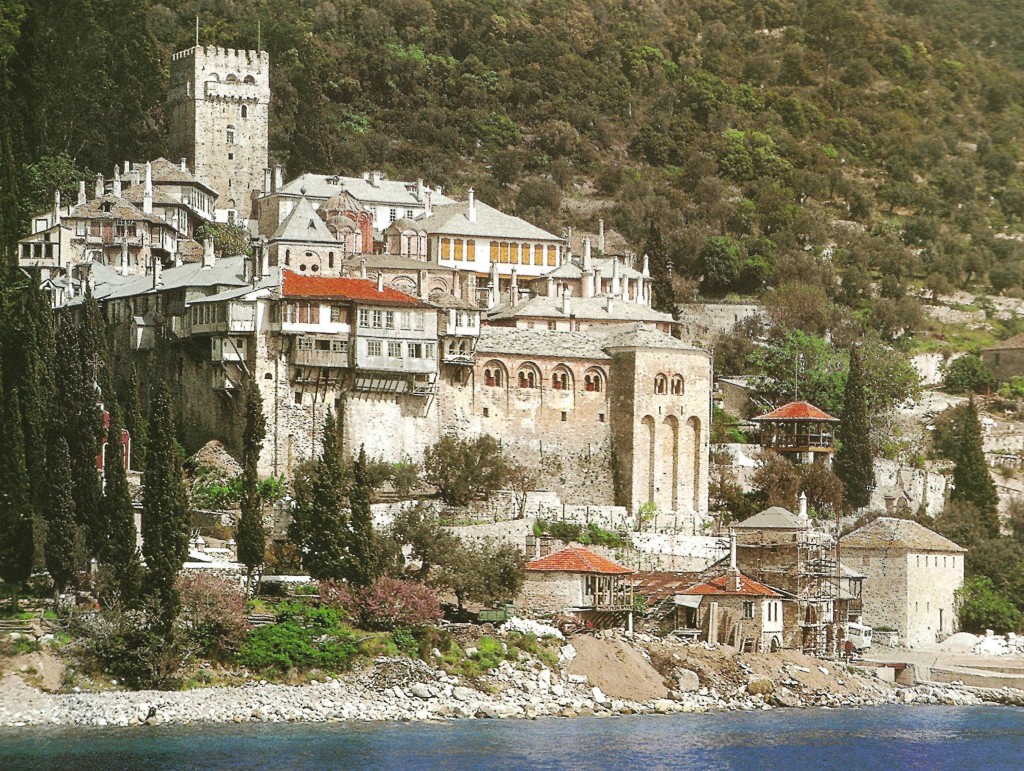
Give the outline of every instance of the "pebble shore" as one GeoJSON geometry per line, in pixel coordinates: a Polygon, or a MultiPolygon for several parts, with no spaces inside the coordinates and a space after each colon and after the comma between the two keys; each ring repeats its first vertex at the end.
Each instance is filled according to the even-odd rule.
{"type": "Polygon", "coordinates": [[[822,692],[801,695],[780,684],[773,684],[768,693],[751,693],[750,685],[725,693],[703,687],[689,692],[672,691],[670,698],[644,702],[614,700],[588,684],[585,677],[551,670],[534,661],[519,669],[506,662],[486,676],[478,689],[420,661],[380,658],[369,668],[343,677],[297,686],[277,685],[260,681],[237,687],[214,687],[183,691],[110,691],[86,693],[46,693],[9,677],[0,702],[0,726],[126,726],[172,724],[270,722],[396,721],[506,718],[571,717],[593,715],[697,713],[736,710],[766,710],[778,707],[861,707],[887,703],[968,705],[995,702],[1023,704],[1020,691],[1007,698],[1006,692],[950,686],[878,687],[865,696],[843,696],[822,692]]]}

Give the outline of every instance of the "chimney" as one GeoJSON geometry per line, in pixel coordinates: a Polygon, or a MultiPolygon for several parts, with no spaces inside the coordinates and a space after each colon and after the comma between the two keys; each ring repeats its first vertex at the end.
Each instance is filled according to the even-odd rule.
{"type": "Polygon", "coordinates": [[[618,258],[613,258],[612,267],[612,273],[611,294],[617,296],[621,293],[620,278],[620,264],[618,258]]]}
{"type": "Polygon", "coordinates": [[[592,264],[592,255],[591,242],[589,237],[585,237],[583,241],[583,258],[582,265],[584,271],[590,268],[592,264]]]}
{"type": "Polygon", "coordinates": [[[159,259],[151,251],[151,256],[153,268],[152,273],[152,286],[155,288],[162,284],[162,277],[161,273],[162,269],[162,265],[159,259]]]}
{"type": "Polygon", "coordinates": [[[258,251],[260,258],[260,273],[262,278],[266,278],[270,276],[269,251],[267,244],[267,240],[265,236],[261,236],[258,251]]]}
{"type": "Polygon", "coordinates": [[[101,173],[97,173],[95,183],[95,198],[101,198],[105,193],[105,187],[104,178],[101,173]]]}
{"type": "Polygon", "coordinates": [[[443,190],[441,186],[436,186],[434,189],[435,192],[440,198],[443,194],[443,190]]]}
{"type": "Polygon", "coordinates": [[[491,310],[497,303],[497,290],[496,286],[493,282],[489,282],[487,288],[487,300],[486,309],[491,310]]]}
{"type": "Polygon", "coordinates": [[[516,305],[518,301],[519,288],[518,283],[517,270],[514,266],[511,271],[510,302],[512,306],[516,305]]]}
{"type": "Polygon", "coordinates": [[[74,276],[74,266],[69,264],[66,270],[67,285],[66,292],[69,299],[75,297],[74,276]]]}
{"type": "Polygon", "coordinates": [[[802,491],[798,499],[798,510],[799,516],[802,521],[808,521],[807,500],[806,493],[802,491]]]}
{"type": "Polygon", "coordinates": [[[546,278],[546,296],[550,298],[558,297],[557,296],[554,278],[549,274],[546,278]]]}
{"type": "Polygon", "coordinates": [[[367,279],[367,268],[366,270],[367,262],[365,256],[360,258],[359,265],[359,277],[362,279],[367,279]]]}
{"type": "Polygon", "coordinates": [[[649,256],[646,252],[643,258],[643,263],[642,274],[645,278],[650,277],[649,256]]]}
{"type": "Polygon", "coordinates": [[[422,178],[418,178],[416,184],[416,197],[418,201],[423,202],[424,200],[424,184],[422,178]]]}
{"type": "Polygon", "coordinates": [[[429,217],[432,216],[432,193],[428,188],[425,192],[425,217],[429,217]]]}
{"type": "Polygon", "coordinates": [[[382,175],[380,171],[373,171],[371,175],[371,185],[376,188],[380,186],[382,175]]]}
{"type": "Polygon", "coordinates": [[[383,271],[379,271],[377,275],[377,292],[383,293],[384,289],[384,276],[383,271]]]}
{"type": "Polygon", "coordinates": [[[78,194],[77,203],[79,205],[85,204],[87,202],[86,191],[86,184],[84,180],[79,182],[79,190],[78,194]]]}
{"type": "Polygon", "coordinates": [[[273,171],[270,167],[264,169],[263,194],[266,195],[271,192],[273,171]]]}
{"type": "Polygon", "coordinates": [[[215,257],[213,239],[208,237],[203,240],[203,246],[202,269],[209,269],[214,267],[216,259],[215,257]]]}
{"type": "Polygon", "coordinates": [[[187,173],[188,171],[187,162],[187,158],[182,157],[180,160],[180,171],[187,173]]]}
{"type": "Polygon", "coordinates": [[[606,250],[604,219],[599,219],[599,232],[598,251],[603,255],[606,250]]]}
{"type": "Polygon", "coordinates": [[[122,194],[122,187],[120,173],[118,167],[115,165],[113,181],[113,194],[119,198],[122,194]]]}
{"type": "Polygon", "coordinates": [[[274,190],[280,190],[283,186],[283,168],[282,164],[278,163],[275,167],[274,176],[274,190]]]}
{"type": "Polygon", "coordinates": [[[417,284],[418,296],[421,300],[428,301],[428,274],[426,270],[417,271],[417,284]]]}
{"type": "Polygon", "coordinates": [[[566,317],[571,316],[570,297],[567,289],[563,289],[561,300],[562,300],[561,305],[562,314],[566,317]]]}
{"type": "Polygon", "coordinates": [[[614,302],[613,295],[610,294],[606,296],[606,310],[610,315],[613,311],[614,307],[614,302]]]}
{"type": "Polygon", "coordinates": [[[477,220],[476,214],[475,195],[474,189],[470,188],[468,192],[468,200],[469,204],[468,213],[468,218],[470,222],[475,223],[477,220]]]}
{"type": "Polygon", "coordinates": [[[604,293],[603,286],[603,282],[602,271],[598,268],[594,268],[594,283],[593,296],[599,296],[604,293]]]}
{"type": "Polygon", "coordinates": [[[54,211],[53,224],[56,225],[60,223],[61,215],[61,194],[59,189],[56,189],[54,195],[54,211]]]}
{"type": "Polygon", "coordinates": [[[131,168],[129,160],[125,160],[122,169],[122,173],[126,178],[129,176],[131,168]]]}
{"type": "Polygon", "coordinates": [[[741,589],[740,573],[737,566],[736,550],[737,552],[736,536],[734,532],[730,532],[730,566],[727,571],[726,591],[733,592],[737,592],[741,589]]]}
{"type": "Polygon", "coordinates": [[[594,295],[594,270],[589,268],[583,271],[581,293],[583,298],[592,298],[594,295]]]}
{"type": "Polygon", "coordinates": [[[151,164],[147,161],[145,168],[145,176],[143,198],[143,212],[146,214],[152,214],[153,208],[153,192],[151,164]]]}
{"type": "Polygon", "coordinates": [[[129,273],[129,256],[127,240],[122,242],[122,247],[120,263],[120,272],[122,276],[127,276],[129,273]]]}

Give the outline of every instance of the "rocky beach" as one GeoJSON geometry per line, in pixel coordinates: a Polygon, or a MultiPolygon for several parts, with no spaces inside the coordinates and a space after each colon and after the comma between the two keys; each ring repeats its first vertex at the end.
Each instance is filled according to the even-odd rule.
{"type": "Polygon", "coordinates": [[[177,691],[93,691],[48,692],[28,684],[15,672],[0,678],[0,726],[123,726],[206,723],[380,721],[562,717],[767,710],[779,707],[861,707],[889,704],[974,705],[988,703],[1024,705],[1024,692],[975,688],[951,684],[919,684],[909,688],[882,681],[868,671],[793,654],[740,655],[703,644],[670,643],[655,638],[627,639],[625,635],[610,634],[573,639],[560,647],[557,667],[550,668],[534,657],[523,657],[514,665],[507,660],[472,683],[418,660],[379,657],[364,669],[295,686],[253,681],[238,687],[211,687],[177,691]],[[606,665],[611,658],[620,663],[615,669],[606,665]]]}

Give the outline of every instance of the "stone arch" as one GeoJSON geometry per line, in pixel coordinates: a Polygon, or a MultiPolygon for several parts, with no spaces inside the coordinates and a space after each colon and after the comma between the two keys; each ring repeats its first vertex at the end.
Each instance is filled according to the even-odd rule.
{"type": "Polygon", "coordinates": [[[233,73],[227,75],[225,79],[225,83],[238,83],[238,77],[233,73]]]}
{"type": "Polygon", "coordinates": [[[402,275],[393,277],[391,284],[397,290],[410,294],[415,294],[417,289],[416,281],[408,276],[402,275]]]}
{"type": "Polygon", "coordinates": [[[702,443],[702,429],[700,419],[694,416],[687,419],[687,425],[689,436],[687,437],[691,455],[688,459],[690,467],[692,491],[692,504],[694,512],[699,510],[701,461],[702,455],[701,447],[702,443]]]}
{"type": "Polygon", "coordinates": [[[607,383],[605,374],[603,370],[597,367],[590,367],[584,372],[583,390],[587,392],[592,392],[599,393],[605,390],[607,383]]]}
{"type": "Polygon", "coordinates": [[[439,292],[443,294],[449,293],[449,283],[444,279],[435,277],[430,280],[429,286],[430,288],[429,293],[432,295],[439,292]]]}
{"type": "Polygon", "coordinates": [[[483,384],[484,386],[501,388],[505,387],[508,381],[508,371],[504,364],[497,360],[491,360],[484,364],[483,373],[484,373],[483,384]]]}
{"type": "Polygon", "coordinates": [[[553,369],[551,375],[551,386],[553,390],[568,393],[574,392],[574,377],[570,368],[564,364],[558,364],[553,369]]]}
{"type": "Polygon", "coordinates": [[[256,82],[255,78],[251,75],[246,75],[243,80],[244,83],[250,85],[254,85],[256,82]]]}
{"type": "Polygon", "coordinates": [[[535,364],[531,362],[524,362],[518,368],[516,381],[519,388],[529,390],[541,388],[541,373],[539,367],[535,364]]]}
{"type": "Polygon", "coordinates": [[[640,465],[637,483],[641,487],[642,493],[639,499],[641,503],[653,502],[655,494],[656,444],[656,429],[654,417],[647,415],[641,421],[642,429],[640,433],[641,442],[637,448],[640,459],[640,465]]]}
{"type": "Polygon", "coordinates": [[[220,82],[220,78],[218,74],[214,72],[212,72],[207,75],[206,82],[220,82]]]}
{"type": "Polygon", "coordinates": [[[778,652],[781,648],[781,643],[778,635],[773,635],[770,640],[769,645],[769,651],[773,653],[778,652]]]}
{"type": "Polygon", "coordinates": [[[680,375],[676,374],[671,378],[670,387],[670,391],[672,395],[678,395],[680,396],[684,395],[685,389],[684,378],[680,375]]]}
{"type": "Polygon", "coordinates": [[[680,504],[680,427],[678,418],[674,415],[668,415],[663,422],[666,429],[662,438],[663,446],[661,453],[661,457],[668,466],[666,473],[671,486],[668,498],[672,511],[678,511],[680,504]]]}
{"type": "Polygon", "coordinates": [[[667,379],[666,375],[658,373],[654,379],[654,394],[667,394],[667,379]]]}

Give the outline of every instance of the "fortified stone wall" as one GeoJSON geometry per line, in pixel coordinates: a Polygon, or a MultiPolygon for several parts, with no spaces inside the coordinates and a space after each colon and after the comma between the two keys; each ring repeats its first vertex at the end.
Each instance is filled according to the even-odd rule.
{"type": "MultiPolygon", "coordinates": [[[[907,600],[905,644],[912,647],[934,644],[938,635],[950,635],[958,630],[955,608],[955,591],[963,584],[964,570],[964,555],[946,555],[930,553],[909,553],[905,558],[909,586],[913,596],[907,600]]],[[[865,582],[864,594],[868,595],[869,587],[865,582]]],[[[878,587],[871,586],[870,591],[877,591],[878,587]]]]}
{"type": "MultiPolygon", "coordinates": [[[[842,561],[849,567],[865,575],[863,594],[863,623],[874,627],[887,626],[898,631],[901,642],[906,642],[908,630],[908,566],[905,554],[897,550],[867,549],[841,546],[842,561]]],[[[923,588],[916,585],[912,588],[916,592],[923,588]]]]}

